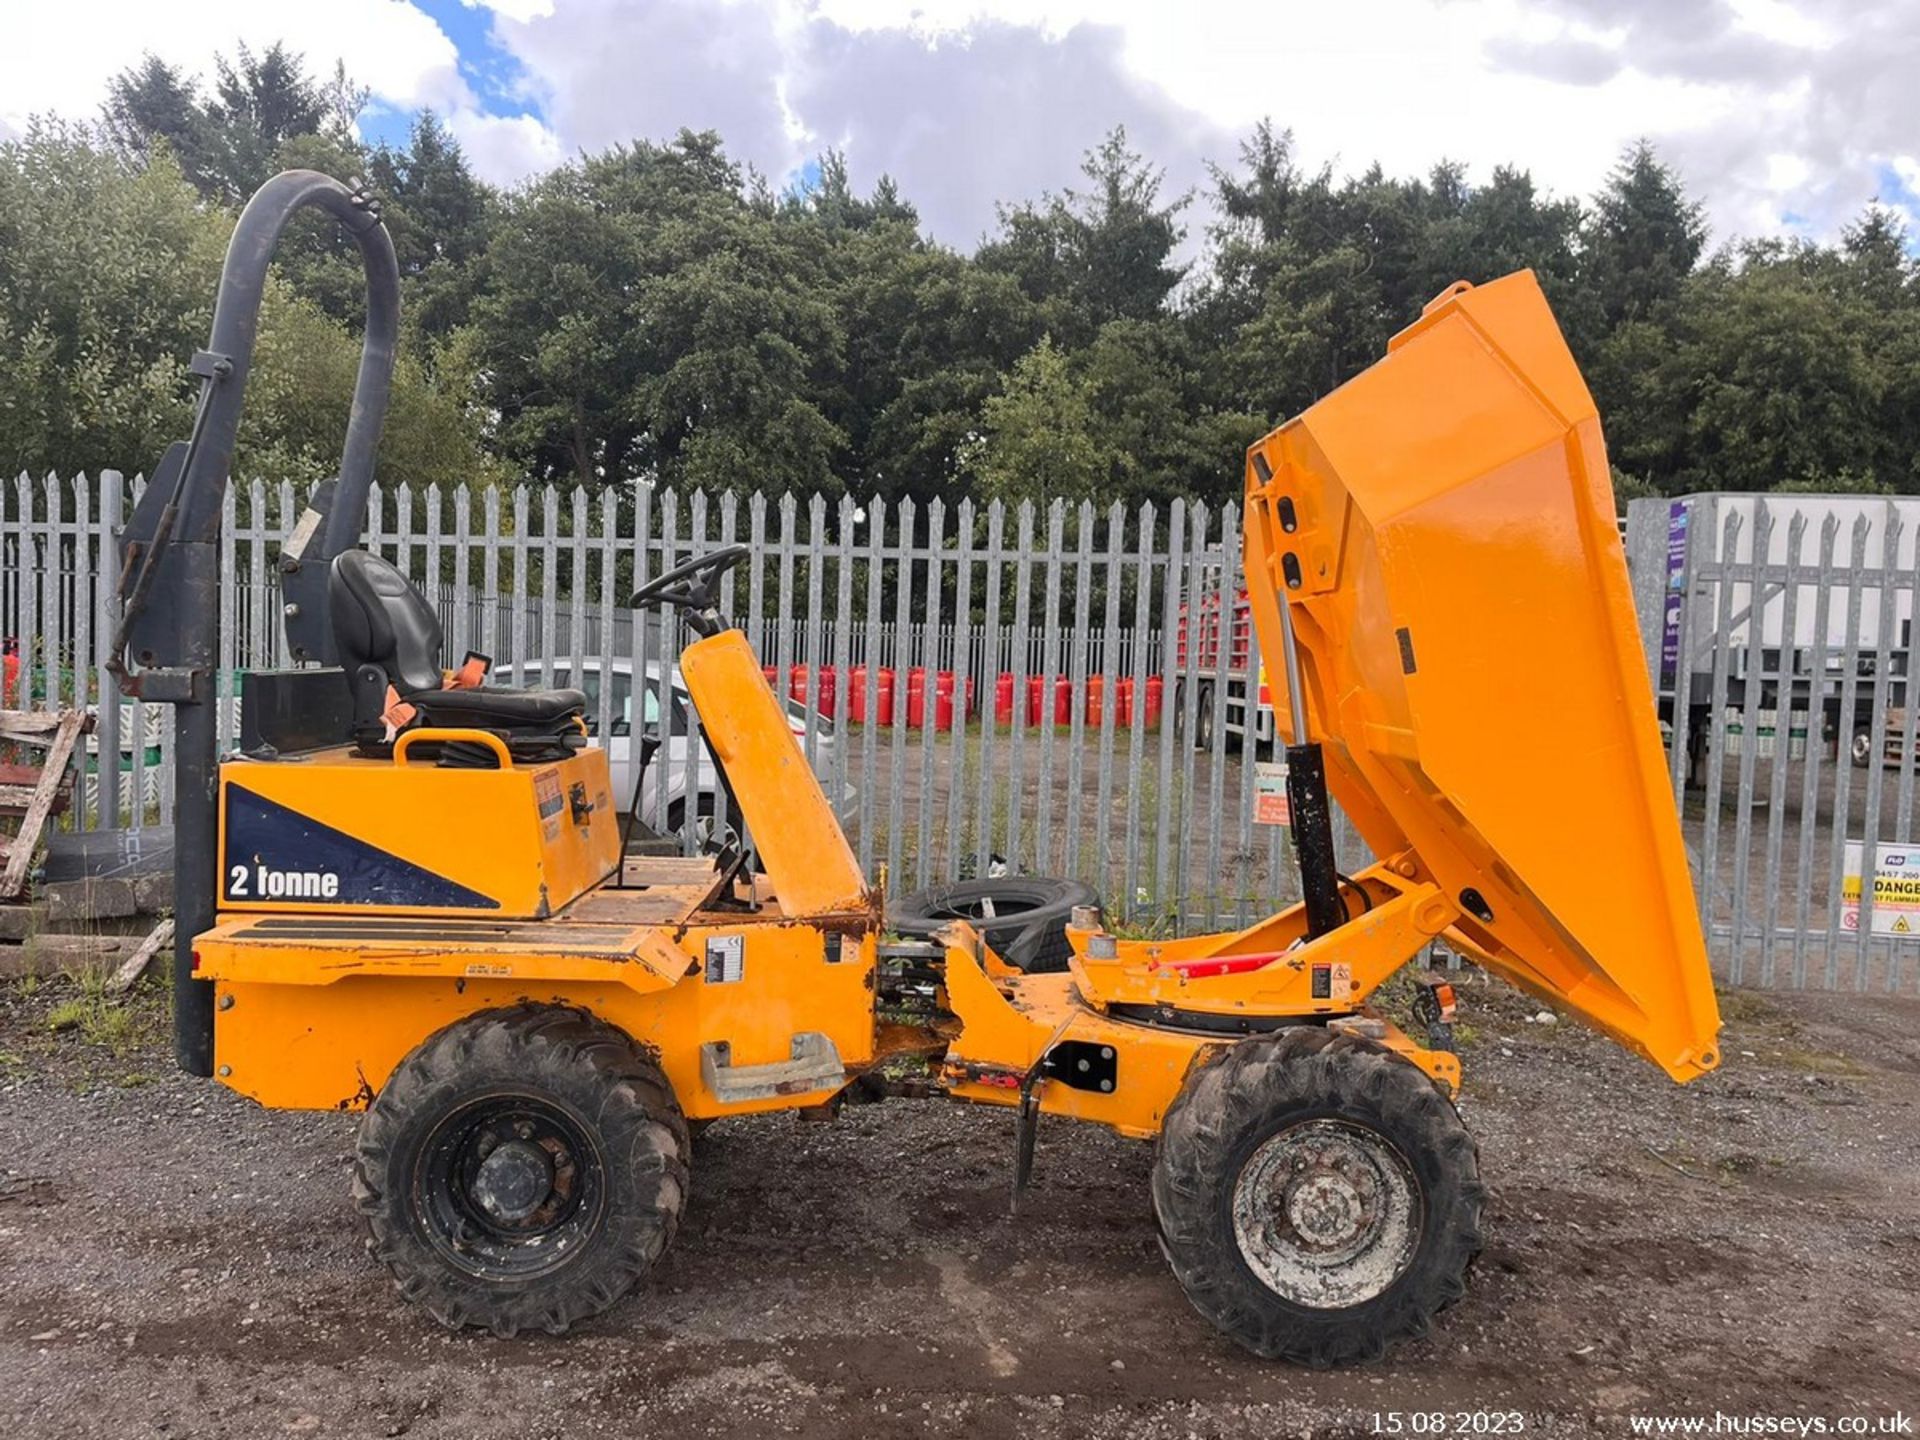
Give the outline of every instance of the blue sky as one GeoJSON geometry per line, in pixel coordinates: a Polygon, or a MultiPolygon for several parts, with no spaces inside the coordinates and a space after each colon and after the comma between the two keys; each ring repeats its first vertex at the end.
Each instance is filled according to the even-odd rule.
{"type": "Polygon", "coordinates": [[[1651,137],[1706,203],[1715,235],[1800,234],[1827,239],[1876,199],[1920,221],[1920,6],[1909,0],[1180,0],[582,0],[252,0],[244,7],[184,6],[144,0],[69,0],[11,15],[0,57],[0,135],[21,129],[33,113],[94,114],[111,76],[149,51],[204,75],[216,52],[283,39],[321,69],[339,59],[374,95],[361,127],[370,140],[401,141],[420,107],[441,113],[486,178],[511,185],[579,153],[635,138],[667,138],[683,126],[719,129],[733,154],[785,187],[827,146],[845,151],[857,186],[891,172],[935,236],[968,247],[993,225],[994,204],[1073,184],[1079,156],[1116,122],[1167,171],[1170,191],[1200,186],[1263,115],[1294,131],[1303,163],[1356,171],[1377,158],[1394,174],[1422,173],[1443,157],[1465,162],[1472,177],[1515,163],[1556,193],[1589,196],[1633,138],[1651,137]]]}

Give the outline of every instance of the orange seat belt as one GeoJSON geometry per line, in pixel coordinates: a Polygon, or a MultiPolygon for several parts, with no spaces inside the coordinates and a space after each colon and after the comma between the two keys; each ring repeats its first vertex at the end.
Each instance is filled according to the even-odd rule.
{"type": "MultiPolygon", "coordinates": [[[[443,672],[443,690],[461,690],[479,688],[484,685],[493,663],[491,657],[470,650],[458,669],[443,672]]],[[[403,699],[390,683],[386,693],[386,704],[380,716],[386,730],[385,739],[390,744],[400,731],[412,723],[418,715],[418,708],[403,699]]]]}

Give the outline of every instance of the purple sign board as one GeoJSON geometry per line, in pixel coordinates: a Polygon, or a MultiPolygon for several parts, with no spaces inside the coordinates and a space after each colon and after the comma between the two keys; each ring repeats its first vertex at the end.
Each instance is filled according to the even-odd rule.
{"type": "Polygon", "coordinates": [[[1685,501],[1670,502],[1667,553],[1667,580],[1664,602],[1664,624],[1661,651],[1661,686],[1666,688],[1674,685],[1679,664],[1681,619],[1684,595],[1689,508],[1685,501]]]}

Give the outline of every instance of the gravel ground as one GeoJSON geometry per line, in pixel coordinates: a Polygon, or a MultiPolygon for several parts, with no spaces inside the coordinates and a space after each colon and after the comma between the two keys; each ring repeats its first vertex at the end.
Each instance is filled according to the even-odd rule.
{"type": "Polygon", "coordinates": [[[1006,1114],[915,1101],[849,1111],[831,1126],[777,1118],[719,1124],[698,1142],[687,1224],[650,1285],[566,1340],[446,1335],[406,1307],[365,1254],[346,1197],[351,1118],[269,1112],[169,1070],[158,992],[117,1017],[58,982],[0,990],[0,1421],[9,1437],[761,1435],[1369,1435],[1386,1411],[1520,1411],[1531,1434],[1627,1435],[1630,1414],[1912,1415],[1920,1398],[1920,1002],[1860,996],[1731,994],[1725,1070],[1683,1090],[1583,1029],[1527,1021],[1534,1007],[1489,982],[1465,986],[1466,1113],[1496,1198],[1473,1289],[1430,1339],[1403,1345],[1378,1367],[1316,1374],[1251,1360],[1190,1312],[1156,1250],[1146,1206],[1150,1149],[1089,1129],[1043,1128],[1035,1189],[1019,1220],[1006,1218],[1011,1126],[1006,1114]]]}

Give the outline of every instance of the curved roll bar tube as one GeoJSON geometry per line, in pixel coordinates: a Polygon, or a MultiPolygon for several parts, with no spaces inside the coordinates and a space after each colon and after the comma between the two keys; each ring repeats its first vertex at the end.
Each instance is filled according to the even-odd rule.
{"type": "MultiPolygon", "coordinates": [[[[390,393],[399,325],[399,275],[393,245],[371,196],[318,172],[298,170],[277,174],[250,199],[236,225],[224,262],[208,346],[191,361],[202,387],[189,440],[170,446],[121,537],[120,618],[107,665],[122,695],[175,706],[175,900],[174,1009],[176,1058],[184,1071],[205,1077],[214,1070],[212,986],[193,983],[193,939],[214,923],[218,895],[216,702],[220,627],[218,554],[223,504],[257,332],[269,264],[290,218],[308,206],[329,213],[356,240],[368,282],[365,336],[338,477],[317,554],[296,554],[283,567],[283,584],[300,571],[322,581],[332,557],[358,543],[390,393]]],[[[301,658],[320,658],[294,631],[312,635],[325,619],[289,601],[285,609],[291,650],[301,658]]],[[[296,533],[287,550],[311,552],[313,535],[296,533]]]]}

